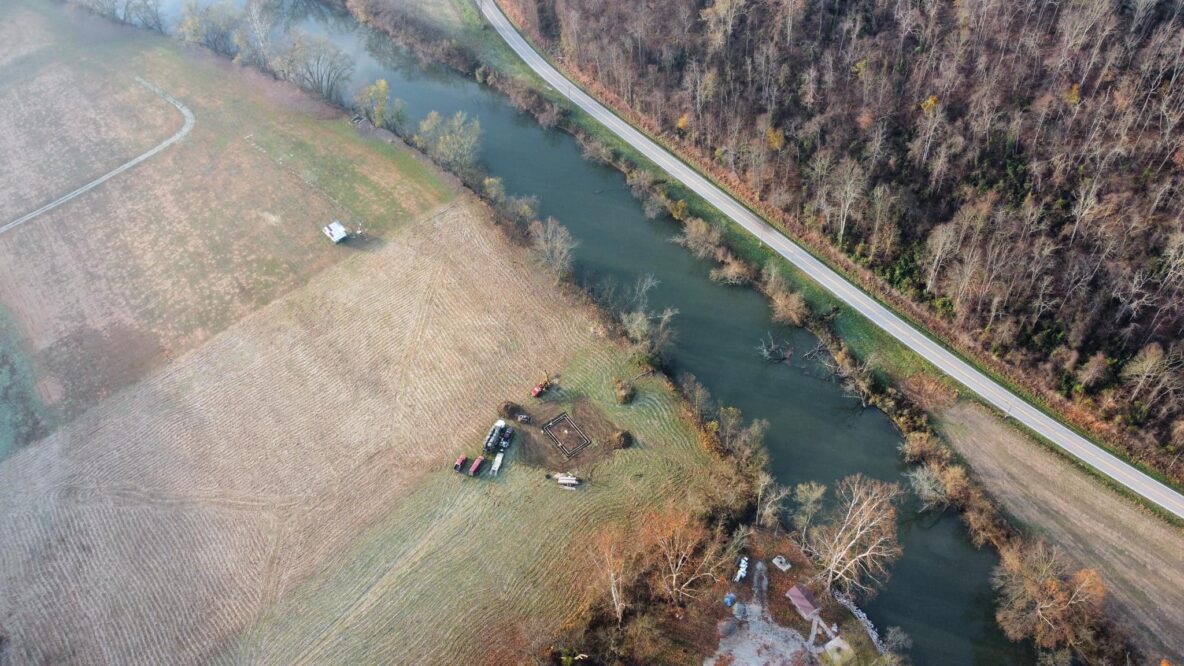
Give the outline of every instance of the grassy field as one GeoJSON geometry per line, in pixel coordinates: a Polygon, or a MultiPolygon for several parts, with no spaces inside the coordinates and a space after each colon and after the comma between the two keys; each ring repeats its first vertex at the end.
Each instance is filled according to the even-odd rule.
{"type": "MultiPolygon", "coordinates": [[[[576,618],[599,593],[582,547],[589,537],[705,487],[718,466],[679,415],[676,396],[660,378],[639,379],[633,405],[615,404],[612,379],[636,374],[623,349],[605,338],[595,316],[564,293],[493,225],[489,211],[400,146],[361,137],[339,113],[277,83],[152,35],[126,30],[51,5],[23,0],[0,7],[0,31],[17,45],[0,59],[0,76],[54,109],[48,69],[93,82],[94,103],[114,114],[100,139],[45,140],[45,161],[80,161],[78,172],[49,187],[32,178],[4,197],[14,214],[90,179],[170,135],[181,123],[175,109],[135,86],[137,73],[191,107],[198,121],[190,136],[153,160],[0,238],[0,302],[10,315],[3,349],[20,373],[14,384],[63,417],[0,463],[0,663],[176,663],[241,662],[498,663],[513,659],[576,618]],[[498,477],[469,478],[450,471],[457,453],[475,455],[500,402],[525,397],[544,372],[559,374],[561,391],[527,407],[540,415],[567,409],[596,436],[620,427],[634,433],[636,446],[613,452],[601,440],[561,469],[541,437],[520,437],[498,477]],[[332,217],[367,227],[370,242],[331,247],[318,228],[332,217]],[[580,491],[563,491],[544,476],[572,470],[589,481],[580,491]]],[[[0,113],[6,142],[44,131],[25,115],[0,113]]],[[[43,168],[27,146],[13,169],[43,168]]]]}
{"type": "Polygon", "coordinates": [[[16,654],[32,661],[70,661],[69,654],[102,651],[117,661],[202,661],[224,644],[239,657],[346,661],[364,653],[388,661],[412,657],[420,663],[454,663],[476,644],[474,631],[503,616],[508,630],[529,615],[537,632],[555,629],[589,600],[589,577],[576,562],[581,538],[640,509],[680,496],[710,474],[711,462],[676,416],[674,395],[658,380],[642,380],[637,403],[627,408],[613,404],[611,378],[630,371],[623,351],[596,336],[594,321],[560,297],[547,279],[515,258],[481,212],[466,203],[410,228],[376,252],[360,254],[258,312],[0,465],[0,605],[16,654]],[[633,431],[640,443],[584,469],[577,457],[571,467],[591,481],[583,492],[565,492],[544,478],[545,469],[518,463],[516,448],[497,479],[470,479],[450,472],[451,459],[462,451],[474,456],[500,400],[521,397],[544,370],[561,370],[564,400],[587,400],[610,422],[633,431]],[[119,612],[119,627],[88,620],[119,612]]]}
{"type": "Polygon", "coordinates": [[[44,435],[50,423],[36,391],[36,379],[29,362],[29,355],[22,342],[9,313],[0,307],[0,461],[21,444],[34,441],[44,435]]]}
{"type": "Polygon", "coordinates": [[[454,474],[444,460],[402,504],[298,590],[268,612],[256,626],[228,649],[233,661],[260,660],[269,663],[357,663],[370,660],[385,663],[508,663],[521,656],[522,649],[539,650],[555,630],[577,620],[602,590],[593,587],[586,546],[597,533],[664,502],[681,498],[701,483],[714,464],[676,417],[677,402],[661,381],[640,381],[638,401],[627,408],[614,404],[611,377],[630,370],[621,352],[611,345],[597,344],[576,354],[562,375],[566,395],[586,398],[611,421],[634,432],[639,444],[588,465],[581,461],[597,456],[587,451],[567,466],[589,482],[583,490],[567,492],[545,477],[546,468],[522,463],[521,449],[513,448],[498,478],[472,479],[454,474]]]}
{"type": "Polygon", "coordinates": [[[1099,491],[1093,478],[1061,457],[1031,443],[1024,434],[975,403],[963,401],[939,411],[938,429],[970,464],[991,495],[999,500],[1006,512],[1034,532],[1065,548],[1081,565],[1096,568],[1104,578],[1121,621],[1148,655],[1184,655],[1184,556],[1184,534],[1114,494],[1099,491]]]}
{"type": "Polygon", "coordinates": [[[179,111],[133,80],[139,75],[166,90],[194,110],[197,125],[183,141],[134,169],[0,237],[0,303],[9,310],[38,374],[40,400],[68,419],[204,341],[248,313],[307,282],[308,278],[350,254],[325,242],[319,228],[335,217],[380,239],[449,202],[455,195],[443,178],[406,149],[359,137],[346,117],[287,86],[200,52],[188,52],[161,37],[112,25],[84,14],[71,17],[59,7],[20,1],[0,7],[0,42],[19,45],[0,64],[0,165],[7,176],[0,185],[0,211],[5,222],[68,192],[161,142],[182,125],[179,111]]]}

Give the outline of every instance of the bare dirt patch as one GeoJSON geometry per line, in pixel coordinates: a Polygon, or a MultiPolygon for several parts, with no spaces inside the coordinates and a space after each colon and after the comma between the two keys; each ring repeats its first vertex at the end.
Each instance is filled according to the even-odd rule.
{"type": "Polygon", "coordinates": [[[549,420],[542,428],[544,432],[568,459],[578,454],[592,443],[591,439],[587,436],[575,421],[566,411],[549,420]]]}
{"type": "Polygon", "coordinates": [[[939,414],[938,427],[968,462],[993,496],[1001,502],[1006,511],[1065,550],[1084,566],[1095,568],[1103,575],[1119,618],[1154,662],[1163,656],[1179,660],[1184,654],[1184,555],[1184,534],[1113,492],[1103,488],[1085,472],[1050,451],[1034,444],[1029,438],[976,403],[961,402],[939,414]]]}
{"type": "Polygon", "coordinates": [[[551,473],[576,469],[587,470],[614,454],[611,438],[615,426],[603,410],[584,395],[558,388],[553,390],[544,400],[537,400],[524,406],[532,418],[531,424],[518,427],[518,439],[523,463],[551,473]],[[555,443],[554,439],[543,430],[544,426],[564,413],[568,414],[569,421],[577,424],[580,431],[590,439],[590,444],[569,456],[555,443]]]}

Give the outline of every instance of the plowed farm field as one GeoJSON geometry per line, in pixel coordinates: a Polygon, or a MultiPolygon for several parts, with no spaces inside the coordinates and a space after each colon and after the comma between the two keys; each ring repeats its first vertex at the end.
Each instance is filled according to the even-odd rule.
{"type": "Polygon", "coordinates": [[[360,136],[343,114],[284,84],[201,51],[182,48],[164,37],[111,24],[82,12],[68,13],[54,3],[16,0],[0,4],[0,44],[5,44],[0,71],[0,226],[39,208],[149,150],[181,129],[184,120],[177,108],[135,80],[137,76],[166,91],[192,110],[196,125],[180,142],[94,189],[0,235],[0,311],[37,373],[35,395],[60,421],[69,419],[201,343],[247,314],[308,282],[311,276],[350,255],[350,249],[331,246],[319,228],[337,218],[351,228],[364,227],[375,242],[447,204],[456,195],[444,178],[402,145],[360,136]]]}
{"type": "MultiPolygon", "coordinates": [[[[544,475],[515,469],[512,459],[495,484],[450,472],[453,454],[479,447],[498,398],[525,394],[543,368],[562,367],[579,352],[613,358],[614,347],[593,337],[592,318],[577,316],[547,278],[515,259],[478,205],[466,202],[423,221],[383,246],[318,275],[316,281],[271,304],[5,461],[0,467],[0,611],[16,661],[57,662],[89,654],[107,654],[111,663],[201,661],[315,573],[326,570],[373,523],[379,538],[409,547],[421,541],[471,557],[507,558],[507,553],[487,552],[480,538],[437,531],[482,515],[474,510],[509,486],[520,493],[544,475]],[[420,477],[435,469],[449,472],[429,480],[431,501],[415,489],[420,477]]],[[[364,576],[332,578],[332,591],[315,595],[318,607],[333,597],[351,605],[364,576]]],[[[315,610],[301,603],[280,615],[307,620],[315,610]]],[[[559,489],[547,485],[534,501],[549,509],[559,489]]],[[[403,551],[404,565],[440,567],[403,551]]],[[[415,610],[412,617],[432,617],[430,598],[415,610]]],[[[519,566],[539,567],[538,555],[530,550],[519,566]]]]}
{"type": "Polygon", "coordinates": [[[83,84],[111,110],[138,107],[96,135],[30,143],[28,115],[0,113],[0,145],[26,145],[12,163],[37,171],[28,146],[42,146],[47,159],[75,165],[57,183],[28,180],[5,194],[6,216],[20,215],[158,143],[179,128],[177,109],[134,82],[133,74],[160,86],[192,109],[197,125],[181,142],[118,178],[0,237],[0,293],[7,351],[53,416],[0,464],[0,664],[374,663],[421,664],[515,662],[587,609],[600,592],[585,555],[587,541],[653,507],[683,500],[710,484],[719,464],[700,447],[665,379],[640,378],[632,405],[615,404],[612,379],[638,373],[617,343],[604,338],[598,320],[498,230],[487,209],[399,144],[361,136],[341,115],[281,85],[155,36],[111,26],[53,4],[18,0],[0,5],[0,42],[19,46],[0,55],[0,81],[34,91],[83,84]],[[594,434],[627,428],[637,443],[618,452],[601,440],[558,470],[514,444],[498,477],[471,478],[450,471],[457,454],[476,455],[502,400],[541,411],[570,410],[594,434]],[[367,227],[369,242],[331,246],[318,229],[329,216],[367,227]],[[561,378],[548,404],[532,405],[527,395],[546,372],[561,378]],[[579,491],[564,491],[544,475],[569,470],[588,481],[579,491]]]}

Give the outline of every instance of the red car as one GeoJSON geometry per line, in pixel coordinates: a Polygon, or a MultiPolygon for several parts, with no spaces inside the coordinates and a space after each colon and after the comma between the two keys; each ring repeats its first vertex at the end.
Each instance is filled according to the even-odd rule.
{"type": "Polygon", "coordinates": [[[485,457],[483,455],[476,458],[469,470],[469,476],[477,476],[480,472],[481,467],[485,461],[485,457]]]}
{"type": "Polygon", "coordinates": [[[457,472],[462,472],[464,468],[467,461],[467,456],[461,454],[457,459],[454,465],[454,470],[457,472]]]}

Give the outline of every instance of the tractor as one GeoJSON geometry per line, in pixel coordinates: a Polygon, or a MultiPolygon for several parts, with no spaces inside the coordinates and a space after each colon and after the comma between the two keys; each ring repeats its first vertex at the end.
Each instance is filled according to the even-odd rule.
{"type": "Polygon", "coordinates": [[[549,373],[545,375],[544,380],[531,389],[531,396],[534,398],[538,398],[554,385],[554,381],[549,373]]]}

